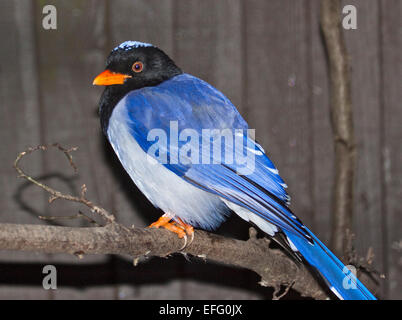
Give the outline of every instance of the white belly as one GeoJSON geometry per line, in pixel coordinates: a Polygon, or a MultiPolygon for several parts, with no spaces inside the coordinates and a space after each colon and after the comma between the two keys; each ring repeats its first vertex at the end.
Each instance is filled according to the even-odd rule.
{"type": "Polygon", "coordinates": [[[109,121],[109,126],[107,132],[108,138],[121,163],[136,185],[153,204],[165,212],[179,217],[186,223],[206,229],[212,229],[218,226],[224,219],[229,210],[219,197],[198,188],[192,185],[176,175],[154,159],[149,157],[142,149],[130,133],[127,123],[128,116],[123,103],[119,103],[115,108],[109,121]]]}

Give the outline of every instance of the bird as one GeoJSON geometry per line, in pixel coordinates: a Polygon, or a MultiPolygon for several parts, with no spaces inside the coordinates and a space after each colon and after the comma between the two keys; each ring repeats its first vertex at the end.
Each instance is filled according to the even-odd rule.
{"type": "Polygon", "coordinates": [[[164,228],[177,234],[179,238],[193,237],[195,227],[207,230],[214,230],[233,212],[279,242],[290,251],[295,258],[315,270],[337,298],[349,300],[376,300],[374,296],[360,281],[302,222],[290,209],[290,198],[286,190],[287,186],[279,174],[277,169],[260,144],[255,140],[247,123],[227,97],[212,85],[192,75],[183,72],[167,54],[155,45],[137,41],[125,41],[112,50],[106,60],[106,68],[94,79],[93,85],[106,86],[99,101],[99,111],[101,128],[125,170],[139,189],[155,207],[163,210],[163,215],[149,227],[164,228]]]}

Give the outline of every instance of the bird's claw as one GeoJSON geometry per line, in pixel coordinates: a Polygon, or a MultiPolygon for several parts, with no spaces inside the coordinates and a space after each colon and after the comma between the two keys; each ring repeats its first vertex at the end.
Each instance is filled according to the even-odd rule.
{"type": "Polygon", "coordinates": [[[171,222],[172,218],[171,214],[163,214],[157,221],[153,223],[148,227],[153,228],[158,228],[162,227],[174,233],[176,233],[179,238],[182,239],[184,238],[184,244],[179,251],[184,249],[193,242],[194,238],[194,229],[192,226],[185,223],[179,218],[177,217],[177,221],[171,222]],[[190,240],[188,243],[188,237],[186,236],[190,236],[190,240]]]}
{"type": "Polygon", "coordinates": [[[187,235],[185,234],[183,238],[184,240],[184,245],[178,250],[180,251],[184,250],[187,246],[187,235]]]}
{"type": "Polygon", "coordinates": [[[179,218],[177,218],[178,222],[176,223],[185,231],[186,235],[186,242],[183,248],[179,250],[182,250],[193,242],[194,238],[194,228],[190,225],[185,223],[179,218]],[[187,235],[191,236],[190,237],[190,240],[188,244],[187,243],[187,235]]]}

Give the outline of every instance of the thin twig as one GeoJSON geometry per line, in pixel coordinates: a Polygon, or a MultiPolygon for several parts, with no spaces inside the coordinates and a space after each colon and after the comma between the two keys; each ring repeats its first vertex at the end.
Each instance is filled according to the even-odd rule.
{"type": "Polygon", "coordinates": [[[81,218],[86,220],[90,223],[97,227],[101,226],[93,219],[87,215],[86,215],[80,211],[77,214],[68,216],[39,216],[39,219],[48,221],[67,220],[72,220],[79,219],[81,218]]]}
{"type": "Polygon", "coordinates": [[[29,148],[23,152],[19,153],[14,163],[14,167],[18,173],[19,177],[27,180],[48,192],[50,195],[49,200],[49,204],[58,199],[62,199],[75,202],[81,203],[87,206],[92,212],[97,214],[103,218],[107,223],[113,223],[115,219],[114,215],[113,215],[103,208],[96,205],[86,198],[86,193],[87,189],[84,183],[81,188],[81,193],[79,197],[63,193],[50,187],[49,186],[38,181],[32,177],[28,175],[19,167],[19,163],[21,159],[27,155],[32,153],[38,150],[46,151],[50,147],[56,148],[64,153],[68,160],[70,165],[74,170],[74,172],[77,172],[77,168],[72,159],[71,152],[77,150],[77,147],[67,149],[58,144],[59,143],[55,143],[48,145],[41,145],[34,147],[29,148]]]}
{"type": "Polygon", "coordinates": [[[279,300],[285,296],[286,296],[289,291],[293,285],[294,285],[295,281],[290,282],[285,288],[283,293],[281,294],[279,294],[281,287],[282,286],[277,286],[273,294],[273,300],[279,300]]]}

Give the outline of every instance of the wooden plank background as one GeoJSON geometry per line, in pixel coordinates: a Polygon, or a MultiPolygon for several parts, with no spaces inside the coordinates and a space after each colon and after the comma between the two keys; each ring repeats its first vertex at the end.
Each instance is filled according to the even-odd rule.
{"type": "MultiPolygon", "coordinates": [[[[256,131],[257,138],[276,164],[289,187],[294,211],[325,242],[329,241],[333,168],[333,148],[329,115],[328,77],[325,54],[318,21],[319,1],[263,0],[117,0],[53,1],[58,13],[58,29],[47,31],[42,28],[42,9],[45,1],[16,0],[0,2],[0,117],[0,222],[23,223],[45,223],[35,218],[38,214],[69,215],[79,207],[59,201],[49,206],[44,192],[17,179],[12,164],[17,154],[29,146],[53,142],[80,147],[75,157],[80,173],[75,177],[62,157],[55,152],[34,155],[23,164],[28,171],[65,191],[76,192],[82,183],[87,183],[90,198],[117,214],[119,220],[128,225],[147,226],[160,215],[138,191],[120,165],[101,133],[96,109],[102,89],[91,86],[93,78],[103,69],[106,56],[114,46],[125,40],[137,40],[153,43],[168,53],[183,70],[210,82],[229,97],[256,131]]],[[[343,3],[357,6],[358,30],[344,31],[352,72],[352,89],[357,150],[356,196],[354,218],[355,245],[359,255],[365,255],[370,246],[374,251],[376,268],[387,275],[381,286],[382,298],[402,299],[402,230],[400,200],[402,196],[402,105],[401,71],[402,33],[402,2],[397,0],[350,0],[343,3]]],[[[0,298],[79,299],[270,299],[272,292],[257,285],[258,277],[251,272],[198,261],[187,262],[181,255],[165,259],[153,259],[134,268],[125,258],[105,256],[88,256],[82,260],[66,255],[49,255],[12,252],[0,252],[0,298]],[[42,267],[47,264],[57,265],[59,277],[58,291],[42,290],[42,267]]],[[[241,239],[247,236],[247,224],[232,216],[217,232],[241,239]]],[[[71,225],[86,225],[83,221],[65,223],[71,225]]]]}

